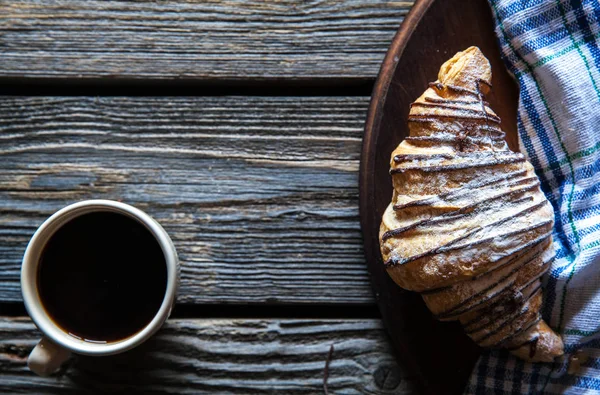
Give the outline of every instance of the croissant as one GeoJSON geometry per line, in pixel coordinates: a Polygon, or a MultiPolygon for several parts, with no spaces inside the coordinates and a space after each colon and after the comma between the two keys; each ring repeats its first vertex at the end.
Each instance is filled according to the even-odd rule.
{"type": "Polygon", "coordinates": [[[563,341],[541,318],[540,309],[542,302],[541,276],[547,271],[555,255],[552,241],[553,209],[540,189],[540,184],[532,166],[522,154],[510,151],[505,141],[499,118],[483,98],[491,88],[491,66],[478,47],[471,47],[459,53],[442,65],[436,81],[411,105],[409,116],[409,135],[392,153],[390,170],[394,190],[392,200],[383,215],[380,230],[380,248],[388,275],[402,288],[418,292],[438,320],[458,320],[468,335],[481,347],[504,348],[526,361],[551,361],[563,353],[563,341]]]}

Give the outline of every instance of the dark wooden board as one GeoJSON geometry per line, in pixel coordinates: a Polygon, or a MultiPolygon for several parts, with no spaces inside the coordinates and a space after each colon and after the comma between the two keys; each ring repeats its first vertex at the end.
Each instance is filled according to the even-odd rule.
{"type": "Polygon", "coordinates": [[[358,214],[358,172],[361,141],[368,97],[0,97],[0,302],[20,301],[19,272],[22,255],[29,239],[37,227],[56,210],[75,201],[94,198],[120,199],[146,211],[162,223],[173,239],[183,265],[179,303],[225,303],[374,304],[364,259],[358,214]]]}
{"type": "Polygon", "coordinates": [[[244,80],[252,81],[297,80],[314,82],[318,80],[355,80],[374,79],[394,32],[412,5],[412,1],[371,0],[367,1],[335,0],[317,1],[291,0],[266,2],[262,0],[191,1],[87,1],[20,0],[0,2],[0,78],[143,79],[185,79],[196,83],[201,81],[244,80]]]}
{"type": "Polygon", "coordinates": [[[507,133],[510,147],[517,150],[516,120],[517,90],[514,82],[507,73],[500,58],[493,27],[491,12],[486,0],[423,0],[417,2],[398,32],[384,61],[374,90],[365,130],[360,173],[360,207],[366,254],[372,282],[383,318],[402,362],[417,376],[421,391],[434,394],[462,392],[480,351],[456,323],[442,323],[433,319],[419,295],[401,290],[388,276],[384,269],[379,250],[378,233],[381,216],[392,195],[391,179],[388,174],[390,153],[407,134],[407,117],[410,105],[427,87],[428,82],[436,80],[439,67],[455,53],[476,44],[492,62],[494,94],[487,96],[493,108],[503,119],[502,127],[507,133]]]}
{"type": "Polygon", "coordinates": [[[330,394],[410,394],[412,387],[412,380],[403,374],[396,363],[379,320],[265,320],[216,320],[184,319],[170,320],[155,336],[138,348],[120,355],[100,358],[77,356],[53,377],[43,378],[35,376],[26,368],[26,358],[41,334],[28,318],[0,318],[0,393],[71,394],[115,392],[153,394],[163,393],[296,394],[308,394],[323,393],[324,368],[332,343],[334,348],[329,367],[328,388],[330,394]]]}

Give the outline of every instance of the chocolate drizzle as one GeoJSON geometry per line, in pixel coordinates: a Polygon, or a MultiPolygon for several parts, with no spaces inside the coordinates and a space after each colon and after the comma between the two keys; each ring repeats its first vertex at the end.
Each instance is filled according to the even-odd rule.
{"type": "Polygon", "coordinates": [[[497,348],[502,348],[506,344],[510,343],[511,340],[524,333],[539,323],[542,319],[541,315],[538,313],[535,319],[525,325],[522,326],[516,330],[510,335],[503,339],[493,344],[488,347],[497,348]]]}
{"type": "MultiPolygon", "coordinates": [[[[473,115],[449,114],[440,114],[432,113],[430,114],[425,114],[421,115],[419,114],[409,115],[408,122],[434,122],[441,118],[448,118],[462,120],[488,120],[487,116],[473,115]]],[[[480,114],[480,112],[475,110],[468,110],[464,109],[463,112],[470,113],[470,111],[473,111],[474,114],[480,114]]],[[[500,121],[495,119],[488,119],[495,123],[500,124],[500,121]]]]}
{"type": "MultiPolygon", "coordinates": [[[[424,219],[403,227],[387,231],[382,236],[382,240],[384,241],[391,237],[397,236],[405,232],[413,229],[419,226],[436,224],[450,220],[452,221],[462,218],[467,215],[472,215],[480,212],[484,210],[484,208],[477,210],[474,209],[483,204],[488,204],[497,200],[507,197],[520,194],[537,187],[541,184],[539,182],[536,178],[535,182],[524,187],[500,193],[486,198],[486,199],[472,203],[460,208],[438,216],[424,219]]],[[[517,203],[516,201],[512,203],[517,203]]]]}
{"type": "MultiPolygon", "coordinates": [[[[520,291],[508,290],[500,299],[493,304],[495,306],[490,310],[486,310],[487,307],[478,311],[479,325],[473,326],[469,328],[465,327],[466,334],[474,334],[501,322],[511,321],[524,312],[525,311],[518,311],[541,290],[541,284],[538,284],[525,298],[520,291]]],[[[520,289],[528,288],[526,286],[520,289]]]]}
{"type": "Polygon", "coordinates": [[[450,84],[443,84],[440,82],[432,82],[427,85],[432,88],[438,91],[442,91],[445,89],[456,92],[463,93],[471,95],[478,97],[478,93],[477,91],[462,87],[450,84]]]}
{"type": "Polygon", "coordinates": [[[480,130],[488,132],[489,135],[494,134],[495,136],[493,137],[505,137],[505,133],[500,129],[499,128],[487,125],[483,126],[482,126],[479,128],[480,130]]]}
{"type": "Polygon", "coordinates": [[[539,340],[539,336],[537,337],[536,337],[531,341],[530,346],[529,357],[532,358],[535,356],[537,349],[537,345],[539,340]]]}
{"type": "MultiPolygon", "coordinates": [[[[511,351],[516,350],[526,346],[529,346],[529,351],[528,355],[531,360],[535,355],[537,351],[537,348],[540,337],[541,336],[537,335],[533,337],[533,338],[526,341],[515,346],[509,347],[506,348],[511,351]]],[[[536,323],[537,325],[537,320],[536,323]]]]}
{"type": "Polygon", "coordinates": [[[393,159],[395,163],[399,163],[407,161],[421,160],[434,159],[453,159],[457,155],[449,154],[443,154],[442,153],[438,154],[424,155],[415,154],[395,155],[393,159]]]}
{"type": "MultiPolygon", "coordinates": [[[[524,263],[514,270],[508,275],[504,277],[501,281],[507,281],[507,283],[504,287],[497,290],[492,294],[488,294],[490,290],[496,287],[497,283],[474,295],[455,307],[445,312],[435,315],[436,318],[444,320],[451,318],[452,319],[458,319],[459,316],[477,310],[481,310],[482,311],[488,307],[492,309],[490,312],[501,304],[506,303],[512,298],[515,293],[527,288],[532,282],[524,285],[515,290],[515,280],[508,281],[509,278],[513,276],[526,265],[532,262],[536,258],[534,258],[524,263]],[[479,296],[483,296],[480,300],[476,301],[479,296]],[[482,305],[487,304],[487,307],[482,305]],[[477,303],[470,303],[474,301],[477,303]]],[[[463,326],[468,326],[466,322],[463,326]]],[[[484,313],[480,313],[480,315],[484,315],[484,313]]],[[[537,278],[533,280],[534,282],[537,278]]]]}
{"type": "MultiPolygon", "coordinates": [[[[518,259],[526,254],[530,250],[537,248],[540,244],[548,240],[551,233],[549,232],[523,245],[507,254],[507,256],[511,256],[514,254],[518,255],[512,259],[518,259]]],[[[497,270],[508,265],[514,261],[511,259],[506,263],[499,266],[489,271],[473,277],[472,281],[475,281],[483,277],[493,273],[497,270]]],[[[507,257],[506,256],[502,256],[501,260],[507,257]]]]}
{"type": "MultiPolygon", "coordinates": [[[[483,142],[483,137],[479,138],[471,136],[466,136],[462,138],[458,136],[408,136],[403,140],[413,143],[451,143],[458,144],[462,140],[466,140],[475,144],[479,142],[483,142]]],[[[491,138],[494,140],[502,141],[504,137],[500,136],[495,136],[491,138]]]]}
{"type": "Polygon", "coordinates": [[[538,312],[531,320],[525,320],[517,330],[513,333],[497,341],[489,346],[495,348],[500,347],[504,344],[507,344],[511,338],[516,335],[525,332],[527,329],[541,321],[541,316],[538,312]]]}
{"type": "MultiPolygon", "coordinates": [[[[531,250],[538,248],[542,243],[548,239],[548,234],[533,240],[526,244],[514,250],[509,251],[506,255],[503,255],[494,261],[490,261],[487,265],[493,268],[486,272],[477,275],[471,278],[470,281],[476,281],[485,276],[490,276],[500,270],[512,264],[523,257],[531,250]],[[510,257],[506,262],[494,267],[494,265],[503,260],[510,257]]],[[[446,291],[454,286],[451,285],[443,287],[429,289],[425,291],[421,291],[421,295],[433,295],[440,292],[446,291]]]]}
{"type": "MultiPolygon", "coordinates": [[[[499,333],[507,326],[513,323],[518,320],[523,319],[527,320],[527,316],[530,311],[529,307],[525,306],[516,317],[511,317],[511,319],[507,319],[502,322],[497,328],[491,331],[482,337],[474,340],[480,344],[486,340],[499,333]]],[[[541,294],[541,287],[539,287],[533,294],[530,299],[541,294]]],[[[499,340],[502,341],[503,339],[499,340]]]]}
{"type": "MultiPolygon", "coordinates": [[[[433,97],[425,96],[424,99],[426,102],[446,104],[468,104],[466,105],[474,104],[478,104],[480,100],[470,100],[454,99],[450,99],[437,97],[433,97]]],[[[489,103],[484,101],[485,105],[489,107],[489,103]]],[[[414,104],[416,103],[411,103],[414,104]]]]}
{"type": "MultiPolygon", "coordinates": [[[[410,207],[417,206],[434,204],[437,201],[447,198],[454,198],[468,194],[472,194],[475,189],[480,189],[487,186],[500,183],[500,185],[508,187],[519,184],[515,183],[507,182],[508,178],[521,176],[526,174],[527,170],[520,170],[507,173],[497,177],[477,179],[459,188],[450,190],[450,191],[442,193],[436,196],[423,199],[413,200],[403,204],[397,204],[393,206],[394,210],[399,210],[410,207]]],[[[537,180],[537,177],[529,177],[517,181],[518,183],[535,179],[537,180]]]]}
{"type": "MultiPolygon", "coordinates": [[[[560,350],[547,351],[547,342],[538,350],[539,335],[547,330],[546,326],[535,327],[542,320],[539,312],[542,293],[541,277],[549,268],[553,259],[552,235],[553,215],[549,204],[541,191],[538,179],[522,154],[510,151],[505,141],[500,119],[485,100],[484,93],[491,86],[489,64],[476,47],[458,54],[440,69],[439,81],[429,84],[430,88],[411,106],[408,119],[410,134],[394,153],[389,173],[393,176],[394,193],[391,207],[385,212],[380,234],[385,267],[396,282],[405,288],[419,291],[435,317],[441,320],[459,320],[469,335],[482,346],[511,347],[520,356],[545,360],[558,354],[560,350]]],[[[555,345],[560,344],[560,339],[553,339],[555,345]]]]}
{"type": "Polygon", "coordinates": [[[464,163],[436,166],[411,166],[394,168],[390,170],[390,175],[401,173],[403,173],[408,170],[411,170],[427,172],[434,172],[456,170],[461,170],[482,167],[496,166],[499,165],[508,164],[525,162],[525,158],[517,155],[504,157],[475,163],[466,160],[464,163]]]}
{"type": "MultiPolygon", "coordinates": [[[[490,119],[494,120],[498,123],[500,123],[500,118],[496,115],[487,113],[487,111],[483,110],[467,108],[464,107],[447,104],[431,102],[415,102],[411,104],[411,108],[415,106],[420,107],[442,108],[447,109],[456,110],[462,113],[476,115],[483,114],[482,118],[478,117],[475,119],[487,119],[486,116],[490,119]]],[[[444,116],[447,117],[457,118],[461,119],[461,115],[457,114],[451,114],[444,116]]],[[[479,101],[473,102],[479,104],[479,101]]]]}
{"type": "MultiPolygon", "coordinates": [[[[479,310],[477,315],[470,320],[461,323],[467,332],[474,332],[485,326],[485,322],[480,317],[487,316],[492,317],[497,308],[506,301],[501,298],[497,298],[492,302],[486,300],[481,302],[480,304],[484,302],[490,302],[479,310]]],[[[521,292],[540,279],[542,275],[546,272],[549,267],[549,263],[545,263],[540,266],[539,273],[526,283],[511,291],[508,284],[502,290],[502,292],[510,294],[512,292],[521,292]]],[[[521,264],[516,271],[505,277],[502,281],[508,278],[538,258],[539,256],[521,264]]],[[[479,305],[473,305],[471,309],[460,312],[460,315],[467,313],[479,305]]]]}
{"type": "MultiPolygon", "coordinates": [[[[391,267],[408,263],[424,257],[433,255],[437,253],[473,247],[473,246],[490,242],[497,238],[503,238],[529,232],[543,226],[551,225],[554,221],[550,219],[537,224],[533,225],[514,231],[482,239],[465,244],[459,245],[453,245],[457,242],[463,240],[484,229],[480,227],[441,246],[407,258],[391,258],[384,262],[384,267],[391,267]]],[[[538,206],[543,203],[547,203],[545,200],[535,205],[538,206]]],[[[514,217],[509,217],[502,220],[505,221],[513,218],[514,217]]],[[[495,225],[497,224],[489,224],[485,226],[495,225]]],[[[552,234],[549,231],[546,236],[552,234]]]]}
{"type": "MultiPolygon", "coordinates": [[[[500,278],[497,283],[493,283],[486,288],[474,294],[455,306],[451,307],[445,311],[441,312],[436,315],[437,318],[445,318],[451,316],[457,316],[465,313],[484,303],[488,302],[501,294],[506,293],[508,289],[514,285],[514,283],[507,280],[509,279],[525,266],[538,259],[542,252],[539,251],[516,267],[507,274],[500,278]],[[486,294],[491,290],[504,281],[507,281],[506,285],[495,293],[487,298],[481,298],[477,304],[471,304],[472,301],[486,294]],[[463,309],[466,305],[468,309],[463,309]]],[[[497,304],[502,302],[502,298],[500,301],[489,304],[484,308],[489,308],[490,314],[497,306],[497,304]]],[[[523,255],[509,261],[509,265],[511,265],[527,254],[521,254],[523,255]]],[[[520,291],[532,283],[530,282],[515,290],[513,290],[512,293],[520,291]]],[[[466,322],[462,324],[466,330],[471,322],[466,322]]],[[[545,269],[540,275],[545,272],[545,269]]],[[[534,281],[538,278],[536,278],[531,281],[534,281]]]]}
{"type": "MultiPolygon", "coordinates": [[[[516,350],[527,345],[529,345],[533,343],[535,343],[535,345],[534,349],[537,348],[537,343],[539,339],[539,335],[533,338],[526,341],[515,346],[509,347],[507,347],[507,350],[516,350]]],[[[532,355],[530,350],[530,358],[532,358],[534,354],[535,356],[535,350],[532,355]]]]}
{"type": "MultiPolygon", "coordinates": [[[[533,225],[513,231],[481,239],[465,244],[445,246],[439,249],[438,252],[443,252],[460,249],[470,248],[476,245],[487,243],[496,239],[502,239],[507,237],[514,236],[532,231],[538,228],[554,224],[553,223],[553,218],[533,225]]],[[[546,200],[539,203],[527,209],[527,211],[532,211],[541,207],[542,204],[547,204],[546,200]]],[[[513,219],[513,217],[508,217],[494,224],[485,225],[487,226],[494,225],[499,225],[513,219]]],[[[470,236],[484,229],[482,226],[468,235],[470,236]]]]}

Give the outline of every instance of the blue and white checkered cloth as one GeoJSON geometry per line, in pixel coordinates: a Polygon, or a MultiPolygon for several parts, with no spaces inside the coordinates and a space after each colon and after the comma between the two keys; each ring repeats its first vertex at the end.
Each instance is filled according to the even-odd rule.
{"type": "Polygon", "coordinates": [[[534,166],[542,184],[542,188],[555,210],[554,242],[558,255],[545,280],[544,320],[563,336],[566,356],[551,364],[528,364],[503,351],[485,352],[476,366],[466,390],[467,394],[509,393],[588,394],[600,393],[600,2],[596,0],[489,0],[495,20],[496,32],[505,62],[520,85],[518,125],[521,148],[534,166]],[[589,357],[576,372],[569,369],[569,357],[578,351],[589,357]]]}

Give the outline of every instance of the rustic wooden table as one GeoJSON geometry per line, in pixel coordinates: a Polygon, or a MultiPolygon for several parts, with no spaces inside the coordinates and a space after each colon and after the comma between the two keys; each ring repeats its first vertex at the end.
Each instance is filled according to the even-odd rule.
{"type": "Polygon", "coordinates": [[[414,387],[410,377],[397,364],[375,304],[365,264],[358,215],[358,172],[363,126],[372,86],[387,47],[413,2],[364,0],[284,1],[82,1],[24,0],[0,2],[0,333],[0,393],[79,393],[117,390],[127,392],[323,393],[324,368],[333,344],[327,382],[329,393],[410,393],[414,387]],[[143,209],[156,218],[172,236],[182,264],[181,289],[172,319],[155,337],[137,349],[117,356],[101,358],[75,357],[55,377],[38,378],[26,369],[26,357],[41,335],[24,313],[19,284],[20,261],[28,240],[44,219],[66,204],[90,198],[118,199],[143,209]]]}

